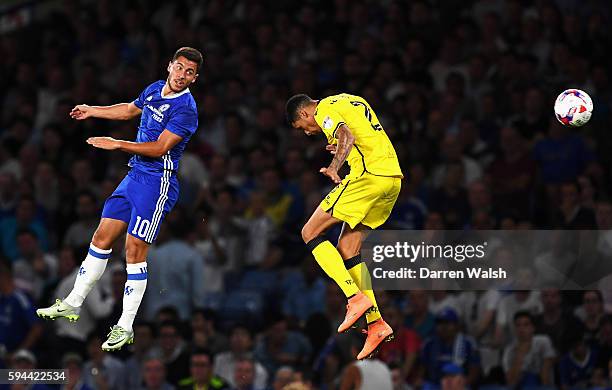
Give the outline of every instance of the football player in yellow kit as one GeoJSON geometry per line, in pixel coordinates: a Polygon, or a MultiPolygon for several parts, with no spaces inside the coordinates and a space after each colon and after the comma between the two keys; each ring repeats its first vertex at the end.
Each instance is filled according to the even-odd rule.
{"type": "Polygon", "coordinates": [[[287,120],[294,128],[303,130],[307,135],[322,133],[327,137],[328,149],[335,155],[328,168],[321,168],[320,172],[330,178],[337,185],[323,200],[302,229],[302,238],[323,270],[339,285],[348,300],[346,316],[337,332],[346,332],[365,314],[368,325],[366,343],[356,359],[362,359],[372,356],[382,342],[393,338],[393,330],[382,318],[377,306],[368,269],[361,259],[361,245],[368,232],[383,224],[389,216],[400,192],[402,173],[395,150],[377,117],[367,101],[361,97],[348,94],[333,95],[320,100],[314,100],[303,93],[290,98],[286,105],[287,120]],[[329,227],[341,221],[343,225],[337,247],[323,238],[323,234],[329,227]],[[342,180],[337,173],[346,160],[351,170],[342,180]]]}

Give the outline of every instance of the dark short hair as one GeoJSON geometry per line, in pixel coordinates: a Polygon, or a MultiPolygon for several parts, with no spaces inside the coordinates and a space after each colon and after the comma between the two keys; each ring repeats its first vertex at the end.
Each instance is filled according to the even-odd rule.
{"type": "Polygon", "coordinates": [[[218,320],[218,316],[217,312],[213,309],[207,308],[197,308],[192,311],[192,315],[191,316],[192,318],[196,316],[196,315],[200,315],[205,318],[204,319],[208,321],[212,321],[214,327],[216,328],[216,325],[218,320]]]}
{"type": "Polygon", "coordinates": [[[23,228],[19,228],[17,231],[16,237],[19,237],[23,235],[29,235],[35,239],[37,240],[39,239],[36,233],[31,228],[27,227],[21,227],[23,228]]]}
{"type": "Polygon", "coordinates": [[[88,190],[80,190],[77,195],[77,199],[81,197],[86,197],[93,201],[95,203],[97,202],[97,198],[92,191],[88,190]]]}
{"type": "Polygon", "coordinates": [[[0,256],[0,275],[5,274],[10,277],[11,275],[12,277],[12,263],[0,256]]]}
{"type": "Polygon", "coordinates": [[[298,94],[293,96],[287,101],[286,106],[286,117],[287,121],[291,126],[298,118],[298,111],[302,108],[307,104],[311,102],[312,100],[308,95],[304,94],[298,94]]]}
{"type": "Polygon", "coordinates": [[[255,360],[252,358],[248,356],[243,356],[245,357],[241,357],[236,360],[236,364],[243,362],[247,362],[251,364],[254,368],[255,366],[255,360]]]}
{"type": "Polygon", "coordinates": [[[526,311],[519,311],[514,314],[513,319],[514,322],[521,318],[525,318],[529,319],[532,325],[535,325],[535,321],[534,317],[530,312],[526,311]]]}
{"type": "Polygon", "coordinates": [[[212,364],[214,356],[214,354],[209,349],[203,348],[196,348],[190,352],[190,358],[193,358],[194,356],[203,355],[207,355],[212,364]]]}
{"type": "Polygon", "coordinates": [[[181,56],[187,59],[187,60],[195,62],[197,66],[196,72],[197,70],[198,72],[203,64],[203,56],[200,51],[194,48],[188,47],[180,47],[175,53],[172,59],[174,61],[181,56]]]}
{"type": "Polygon", "coordinates": [[[254,337],[254,334],[252,329],[248,326],[243,324],[239,324],[235,325],[231,328],[230,335],[239,330],[243,330],[247,332],[251,339],[255,338],[254,337]]]}
{"type": "Polygon", "coordinates": [[[169,305],[167,305],[160,308],[157,312],[158,317],[161,314],[167,315],[173,318],[174,322],[179,320],[179,315],[178,310],[175,306],[169,305]]]}
{"type": "Polygon", "coordinates": [[[586,293],[594,293],[601,304],[604,300],[603,295],[601,291],[596,289],[592,289],[594,290],[588,290],[584,291],[583,296],[583,301],[584,299],[584,295],[586,295],[586,293]]]}
{"type": "Polygon", "coordinates": [[[146,321],[137,321],[133,326],[134,330],[136,328],[143,327],[148,329],[151,333],[152,337],[157,337],[157,330],[155,326],[152,322],[146,321]]]}
{"type": "Polygon", "coordinates": [[[167,320],[158,325],[158,333],[161,333],[161,329],[164,328],[169,327],[174,328],[175,331],[177,336],[181,336],[181,327],[179,322],[175,320],[167,320]]]}

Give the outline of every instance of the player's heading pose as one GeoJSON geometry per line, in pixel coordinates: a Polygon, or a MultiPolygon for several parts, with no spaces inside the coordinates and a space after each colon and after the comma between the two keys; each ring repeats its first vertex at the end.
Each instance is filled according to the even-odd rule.
{"type": "Polygon", "coordinates": [[[135,143],[106,137],[91,137],[86,141],[95,147],[110,150],[118,149],[135,155],[129,161],[130,171],[105,203],[100,223],[93,236],[88,255],[81,265],[72,292],[63,300],[58,299],[52,307],[37,310],[38,316],[49,319],[64,317],[76,322],[83,301],[104,271],[114,242],[127,231],[126,242],[127,280],[124,291],[122,315],[101,347],[105,350],[116,350],[133,341],[132,325],[146,288],[147,280],[147,266],[146,259],[149,246],[156,238],[162,221],[178,200],[179,187],[176,175],[180,159],[187,143],[198,127],[198,114],[195,101],[188,88],[197,79],[199,70],[203,62],[202,54],[196,49],[183,47],[176,52],[168,66],[168,78],[149,85],[134,102],[103,106],[78,105],[69,113],[73,119],[82,120],[90,117],[119,120],[127,120],[142,114],[135,143]]]}
{"type": "Polygon", "coordinates": [[[346,317],[337,332],[345,332],[365,313],[368,326],[368,335],[364,346],[357,358],[362,359],[370,356],[384,340],[390,340],[393,336],[393,330],[382,318],[377,308],[368,269],[362,261],[360,251],[363,240],[370,229],[374,229],[384,223],[390,214],[400,192],[402,172],[393,146],[369,104],[362,97],[346,94],[335,95],[319,100],[314,100],[303,94],[290,97],[286,105],[287,120],[295,128],[302,130],[308,135],[324,132],[329,144],[327,149],[336,154],[329,166],[319,170],[338,185],[327,195],[302,229],[302,238],[323,270],[338,284],[348,299],[346,317]],[[329,227],[343,221],[337,248],[321,236],[329,227]],[[351,172],[341,180],[337,172],[347,159],[351,172]]]}

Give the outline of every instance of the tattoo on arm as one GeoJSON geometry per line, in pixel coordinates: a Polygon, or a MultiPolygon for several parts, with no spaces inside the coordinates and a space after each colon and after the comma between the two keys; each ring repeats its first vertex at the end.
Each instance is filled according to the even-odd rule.
{"type": "Polygon", "coordinates": [[[341,168],[349,154],[353,146],[355,138],[354,137],[346,125],[341,125],[337,132],[338,138],[338,142],[335,156],[329,166],[330,169],[337,171],[341,168]]]}

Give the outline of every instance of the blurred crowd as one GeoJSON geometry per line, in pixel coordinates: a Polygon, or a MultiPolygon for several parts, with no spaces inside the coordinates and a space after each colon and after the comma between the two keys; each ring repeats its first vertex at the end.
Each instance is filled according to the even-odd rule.
{"type": "Polygon", "coordinates": [[[612,304],[599,290],[570,293],[551,288],[534,291],[379,291],[377,296],[383,316],[396,331],[396,339],[383,347],[376,359],[355,364],[354,357],[363,340],[357,335],[336,335],[334,329],[343,317],[345,301],[337,287],[325,278],[300,240],[300,227],[333,185],[317,172],[331,161],[323,137],[310,137],[290,128],[283,118],[286,99],[297,92],[317,98],[347,91],[367,98],[395,146],[405,175],[401,195],[385,229],[611,229],[611,149],[612,87],[609,76],[612,8],[607,0],[518,0],[310,1],[288,2],[237,0],[127,1],[57,0],[26,4],[34,9],[32,23],[0,36],[0,339],[0,367],[65,367],[71,371],[69,389],[355,389],[374,389],[447,388],[610,388],[609,360],[612,349],[612,319],[605,310],[612,304]],[[119,314],[126,275],[120,241],[107,273],[85,301],[79,322],[41,323],[33,311],[70,292],[96,226],[103,203],[126,173],[128,154],[93,149],[84,141],[95,134],[133,140],[138,122],[74,121],[67,115],[75,104],[105,105],[134,100],[149,83],[166,77],[166,66],[177,47],[192,46],[203,51],[205,64],[191,90],[200,109],[199,127],[180,164],[181,197],[150,251],[148,289],[137,319],[135,344],[121,353],[106,354],[98,347],[119,314]],[[594,100],[593,118],[583,129],[561,127],[551,110],[557,94],[569,87],[584,89],[594,100]]]}

